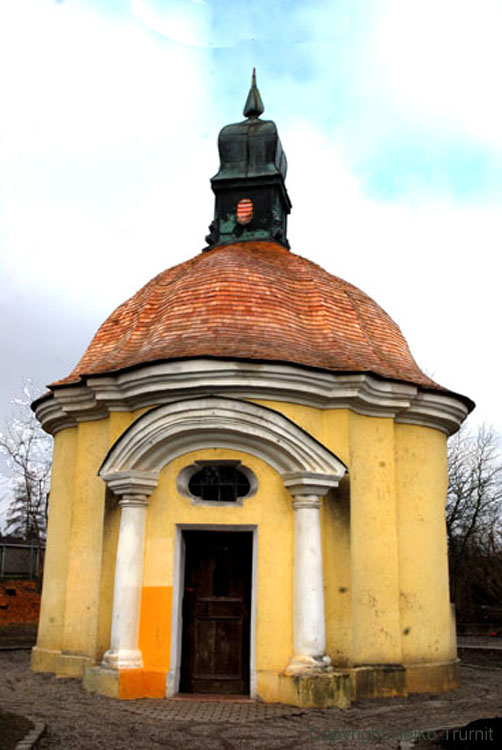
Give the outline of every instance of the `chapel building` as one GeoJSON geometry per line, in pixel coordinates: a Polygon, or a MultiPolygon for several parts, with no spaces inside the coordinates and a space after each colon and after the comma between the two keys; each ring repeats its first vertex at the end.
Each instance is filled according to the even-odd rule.
{"type": "Polygon", "coordinates": [[[264,110],[254,77],[241,122],[224,127],[219,136],[220,170],[211,180],[216,209],[203,252],[158,275],[112,313],[99,329],[76,368],[33,404],[40,423],[55,438],[46,558],[38,639],[32,655],[33,670],[82,679],[86,689],[118,698],[169,697],[179,693],[245,694],[265,701],[307,706],[349,706],[354,699],[453,689],[459,683],[454,616],[449,598],[445,506],[448,479],[446,442],[474,406],[469,399],[440,386],[419,369],[397,324],[365,293],[290,250],[286,224],[291,205],[285,183],[287,164],[275,123],[260,118],[264,110]]]}

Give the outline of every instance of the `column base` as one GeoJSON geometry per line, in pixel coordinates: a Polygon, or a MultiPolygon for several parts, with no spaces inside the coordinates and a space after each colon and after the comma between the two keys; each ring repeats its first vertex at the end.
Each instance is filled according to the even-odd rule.
{"type": "Polygon", "coordinates": [[[49,649],[36,646],[32,648],[31,657],[31,667],[34,672],[56,672],[61,654],[61,650],[49,649]]]}
{"type": "Polygon", "coordinates": [[[322,674],[333,671],[333,667],[331,667],[331,660],[329,656],[325,655],[314,656],[304,655],[294,655],[284,673],[285,675],[294,676],[318,674],[322,674]]]}
{"type": "Polygon", "coordinates": [[[141,651],[137,649],[109,649],[104,655],[102,662],[102,667],[106,669],[140,669],[143,667],[143,663],[141,651]]]}
{"type": "Polygon", "coordinates": [[[83,686],[87,691],[123,700],[133,700],[143,698],[166,698],[166,670],[132,669],[122,669],[118,670],[106,668],[101,665],[87,668],[84,673],[83,686]]]}
{"type": "Polygon", "coordinates": [[[408,693],[438,693],[458,689],[460,685],[460,660],[457,659],[442,663],[429,663],[406,665],[407,681],[408,693]]]}
{"type": "Polygon", "coordinates": [[[346,670],[328,671],[300,675],[282,674],[266,671],[257,673],[257,691],[259,699],[267,703],[281,703],[306,708],[334,708],[345,709],[350,708],[352,699],[352,687],[350,671],[346,670]]]}
{"type": "Polygon", "coordinates": [[[460,682],[460,661],[457,659],[442,663],[434,663],[382,665],[366,665],[351,668],[353,688],[353,700],[359,700],[368,698],[405,697],[411,693],[440,693],[458,689],[460,682]]]}
{"type": "Polygon", "coordinates": [[[86,668],[95,664],[95,660],[90,657],[76,654],[62,652],[59,657],[56,667],[56,677],[65,677],[82,678],[86,668]]]}
{"type": "Polygon", "coordinates": [[[400,664],[377,664],[351,667],[353,690],[353,701],[371,698],[406,697],[408,693],[406,668],[400,664]]]}
{"type": "Polygon", "coordinates": [[[36,646],[32,648],[31,659],[31,667],[34,672],[48,672],[55,673],[57,677],[82,678],[87,667],[92,666],[96,662],[90,657],[77,654],[67,653],[60,650],[49,649],[36,646]]]}
{"type": "Polygon", "coordinates": [[[120,674],[118,670],[104,668],[100,666],[86,668],[83,678],[83,687],[86,691],[103,695],[113,698],[119,698],[120,674]]]}

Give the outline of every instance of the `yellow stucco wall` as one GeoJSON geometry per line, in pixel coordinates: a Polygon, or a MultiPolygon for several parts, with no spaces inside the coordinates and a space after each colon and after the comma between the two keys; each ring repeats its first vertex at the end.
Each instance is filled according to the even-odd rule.
{"type": "Polygon", "coordinates": [[[328,652],[335,666],[346,666],[351,663],[353,647],[352,618],[352,583],[351,578],[350,527],[350,412],[346,409],[321,411],[322,420],[320,433],[316,437],[345,463],[349,470],[338,488],[332,491],[324,498],[321,513],[323,552],[323,568],[325,592],[326,644],[328,652]]]}
{"type": "Polygon", "coordinates": [[[50,491],[50,507],[47,534],[48,538],[44,566],[44,579],[37,642],[38,648],[44,651],[33,652],[33,667],[51,670],[57,668],[54,656],[61,651],[65,613],[70,533],[77,450],[77,428],[70,428],[56,434],[54,441],[53,464],[50,491]]]}
{"type": "Polygon", "coordinates": [[[77,452],[72,509],[72,516],[69,545],[68,571],[64,625],[63,629],[62,650],[70,657],[62,668],[64,674],[81,674],[85,662],[96,658],[98,622],[99,590],[101,575],[104,503],[106,489],[104,483],[96,474],[109,445],[109,419],[79,423],[77,437],[77,452]],[[77,657],[86,657],[84,662],[77,657]]]}
{"type": "MultiPolygon", "coordinates": [[[[120,522],[120,509],[117,502],[117,498],[110,491],[106,491],[103,512],[103,522],[100,581],[99,586],[96,644],[93,657],[100,660],[109,646],[112,614],[113,594],[115,567],[115,562],[120,522]]],[[[112,412],[109,419],[108,432],[108,447],[113,445],[134,420],[134,415],[127,412],[112,412]]]]}
{"type": "Polygon", "coordinates": [[[338,489],[329,493],[324,499],[321,513],[322,531],[326,634],[326,649],[334,665],[344,667],[351,664],[352,656],[352,596],[351,573],[350,536],[350,489],[348,480],[344,480],[338,489]]]}
{"type": "MultiPolygon", "coordinates": [[[[283,414],[334,452],[348,466],[348,478],[324,499],[321,516],[325,597],[327,650],[336,665],[396,663],[414,664],[454,660],[455,646],[450,627],[444,510],[447,478],[445,436],[435,429],[394,423],[392,419],[362,416],[345,410],[325,410],[273,401],[256,401],[283,414]]],[[[136,696],[148,673],[158,692],[169,666],[176,524],[248,525],[258,527],[256,653],[258,689],[270,698],[273,674],[282,672],[292,655],[294,527],[293,504],[278,474],[263,461],[247,453],[218,449],[189,452],[163,468],[147,512],[140,639],[145,665],[144,677],[130,676],[136,696]],[[175,489],[179,470],[197,460],[230,459],[239,459],[257,475],[259,491],[240,506],[219,507],[195,505],[175,489]]],[[[99,662],[109,645],[115,559],[120,515],[116,501],[96,474],[109,448],[145,409],[133,413],[117,412],[107,419],[84,423],[56,434],[51,492],[49,533],[38,645],[33,657],[34,667],[78,676],[87,663],[99,662]]]]}
{"type": "Polygon", "coordinates": [[[402,658],[400,638],[399,605],[399,585],[394,450],[394,420],[350,414],[350,421],[351,542],[351,551],[353,622],[353,664],[400,663],[402,658]]]}
{"type": "Polygon", "coordinates": [[[257,670],[283,671],[292,653],[293,539],[293,515],[290,498],[278,474],[261,460],[247,453],[218,449],[190,452],[172,461],[161,473],[158,487],[151,497],[147,520],[145,561],[143,582],[145,587],[173,587],[174,539],[175,525],[210,524],[223,527],[227,525],[245,525],[258,527],[257,605],[259,613],[256,625],[257,654],[256,659],[257,670]],[[179,494],[176,488],[177,476],[182,469],[197,460],[239,459],[256,474],[259,491],[240,505],[225,506],[194,505],[190,499],[179,494]]]}
{"type": "Polygon", "coordinates": [[[454,658],[456,654],[456,644],[450,628],[450,616],[445,518],[445,506],[447,486],[446,436],[437,430],[411,425],[397,424],[395,428],[396,484],[399,499],[398,508],[398,537],[400,592],[400,617],[402,638],[403,658],[404,663],[443,661],[454,658]]]}

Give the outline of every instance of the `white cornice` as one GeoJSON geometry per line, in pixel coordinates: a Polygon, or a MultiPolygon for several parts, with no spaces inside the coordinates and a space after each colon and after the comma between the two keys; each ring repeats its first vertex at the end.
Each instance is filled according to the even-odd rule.
{"type": "Polygon", "coordinates": [[[202,358],[151,364],[125,372],[103,376],[89,376],[80,384],[54,389],[52,397],[39,402],[35,411],[44,429],[53,434],[62,429],[75,425],[79,422],[104,418],[112,411],[130,411],[138,408],[156,406],[186,398],[215,395],[252,399],[265,399],[289,402],[325,409],[347,408],[362,415],[395,418],[396,422],[423,425],[451,434],[456,431],[470,411],[463,399],[452,394],[426,390],[414,385],[382,379],[365,373],[354,374],[332,373],[289,365],[243,361],[217,360],[202,358]]]}
{"type": "Polygon", "coordinates": [[[456,431],[469,413],[469,409],[464,402],[452,395],[437,393],[430,391],[421,391],[417,389],[416,395],[405,411],[396,415],[396,422],[421,425],[439,429],[449,435],[456,431]]]}

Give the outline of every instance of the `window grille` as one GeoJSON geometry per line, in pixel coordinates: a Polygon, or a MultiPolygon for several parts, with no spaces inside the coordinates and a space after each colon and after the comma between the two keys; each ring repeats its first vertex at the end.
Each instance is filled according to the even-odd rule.
{"type": "Polygon", "coordinates": [[[250,482],[243,472],[232,466],[216,465],[205,466],[195,473],[189,480],[188,487],[193,496],[207,501],[224,502],[235,502],[238,498],[246,496],[251,489],[250,482]]]}

